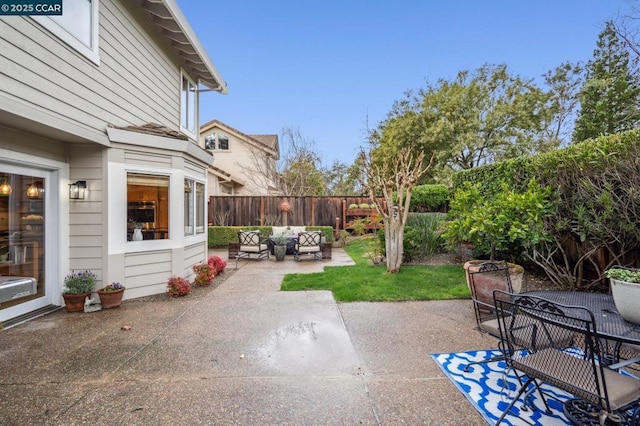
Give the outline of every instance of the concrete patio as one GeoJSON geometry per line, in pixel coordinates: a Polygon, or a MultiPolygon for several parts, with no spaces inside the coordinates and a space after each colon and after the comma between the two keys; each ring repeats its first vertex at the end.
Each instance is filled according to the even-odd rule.
{"type": "MultiPolygon", "coordinates": [[[[352,264],[342,249],[334,249],[332,260],[295,262],[288,255],[287,260],[240,261],[238,270],[217,287],[197,289],[186,297],[175,299],[159,296],[124,302],[121,307],[89,314],[59,311],[0,332],[0,425],[46,424],[55,425],[86,424],[163,424],[394,425],[398,424],[473,425],[486,423],[431,359],[428,354],[495,347],[497,341],[474,330],[475,321],[470,300],[451,301],[390,303],[336,303],[329,291],[279,292],[283,274],[321,271],[323,267],[352,264]]],[[[232,259],[226,268],[232,271],[236,263],[232,259]]],[[[226,252],[211,252],[226,259],[226,252]]]]}

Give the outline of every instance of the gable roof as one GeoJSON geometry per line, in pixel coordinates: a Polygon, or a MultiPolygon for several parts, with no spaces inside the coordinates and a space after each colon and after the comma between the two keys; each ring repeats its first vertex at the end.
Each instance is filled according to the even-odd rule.
{"type": "Polygon", "coordinates": [[[197,79],[204,85],[223,94],[227,94],[227,84],[222,77],[211,59],[199,41],[191,27],[174,0],[137,0],[138,4],[146,13],[162,35],[167,38],[179,57],[183,60],[183,66],[192,77],[197,79]]]}
{"type": "Polygon", "coordinates": [[[235,133],[239,137],[251,142],[262,148],[272,152],[274,155],[276,160],[278,160],[280,155],[278,137],[277,135],[249,135],[242,132],[237,129],[226,124],[216,119],[215,119],[203,124],[200,128],[200,135],[214,127],[218,127],[231,133],[235,133]]]}

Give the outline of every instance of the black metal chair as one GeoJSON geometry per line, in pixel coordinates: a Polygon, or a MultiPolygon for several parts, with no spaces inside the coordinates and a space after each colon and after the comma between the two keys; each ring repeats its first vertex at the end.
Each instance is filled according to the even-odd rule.
{"type": "MultiPolygon", "coordinates": [[[[486,333],[498,339],[502,338],[501,337],[496,316],[493,295],[493,291],[497,289],[509,293],[513,293],[509,270],[507,263],[499,263],[487,261],[480,264],[476,269],[467,271],[469,284],[476,321],[476,329],[484,333],[486,333]]],[[[505,359],[503,355],[499,355],[484,360],[472,362],[465,366],[464,371],[467,372],[472,365],[482,364],[497,361],[505,359]]]]}
{"type": "Polygon", "coordinates": [[[623,424],[640,424],[640,380],[618,373],[616,365],[607,366],[599,362],[602,358],[601,343],[597,335],[593,314],[583,307],[561,305],[542,298],[520,294],[511,294],[495,291],[494,298],[507,366],[522,374],[520,388],[496,424],[501,422],[522,394],[538,390],[548,411],[548,406],[539,386],[544,381],[577,397],[564,404],[563,409],[567,418],[575,424],[605,424],[606,419],[623,424]],[[635,421],[628,411],[635,408],[635,421]]]}
{"type": "Polygon", "coordinates": [[[239,244],[238,253],[236,257],[236,270],[239,259],[255,259],[260,260],[265,258],[269,258],[269,249],[266,241],[260,240],[260,231],[238,231],[238,238],[239,244]]]}
{"type": "Polygon", "coordinates": [[[294,252],[294,259],[298,261],[302,260],[304,256],[311,259],[320,260],[322,259],[321,243],[322,237],[322,233],[319,231],[306,231],[298,233],[298,237],[295,243],[294,252]]]}

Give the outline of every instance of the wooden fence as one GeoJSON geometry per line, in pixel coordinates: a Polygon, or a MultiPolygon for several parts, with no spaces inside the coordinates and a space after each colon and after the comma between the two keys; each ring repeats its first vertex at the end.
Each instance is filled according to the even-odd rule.
{"type": "Polygon", "coordinates": [[[310,196],[292,197],[264,196],[213,196],[209,198],[208,213],[208,223],[212,225],[239,226],[245,226],[258,225],[262,226],[277,225],[332,226],[336,230],[343,229],[347,221],[346,214],[346,208],[352,204],[370,203],[369,197],[314,197],[310,196]],[[287,212],[282,212],[281,207],[282,201],[287,201],[291,209],[287,212]]]}

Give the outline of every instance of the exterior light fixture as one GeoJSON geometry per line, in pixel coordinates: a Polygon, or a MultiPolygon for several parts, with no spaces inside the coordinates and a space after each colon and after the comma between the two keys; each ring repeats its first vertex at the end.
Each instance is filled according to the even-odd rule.
{"type": "Polygon", "coordinates": [[[86,188],[87,188],[86,181],[77,181],[74,183],[69,184],[69,199],[74,200],[84,200],[86,188]]]}

